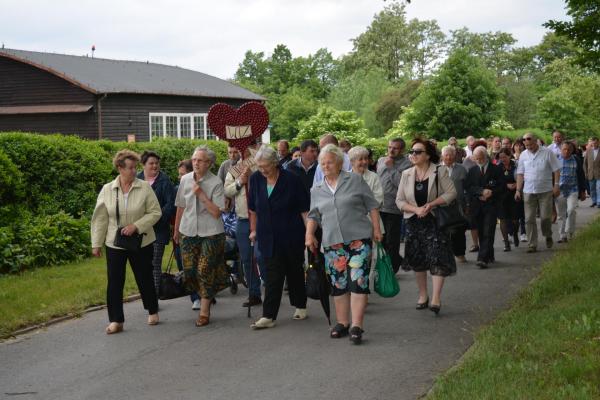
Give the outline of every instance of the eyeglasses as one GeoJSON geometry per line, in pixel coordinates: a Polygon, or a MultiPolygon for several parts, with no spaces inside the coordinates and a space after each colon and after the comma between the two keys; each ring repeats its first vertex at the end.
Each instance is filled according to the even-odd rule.
{"type": "Polygon", "coordinates": [[[407,152],[411,155],[419,155],[426,152],[425,150],[411,150],[407,152]]]}
{"type": "Polygon", "coordinates": [[[523,140],[525,141],[529,141],[534,139],[530,137],[529,137],[524,137],[523,140]]]}

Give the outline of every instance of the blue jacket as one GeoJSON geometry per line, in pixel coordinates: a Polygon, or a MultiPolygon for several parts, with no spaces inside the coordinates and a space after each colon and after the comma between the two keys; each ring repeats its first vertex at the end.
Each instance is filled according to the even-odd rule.
{"type": "MultiPolygon", "coordinates": [[[[160,204],[162,215],[159,221],[153,226],[156,237],[156,242],[162,244],[168,244],[171,236],[170,227],[170,222],[175,212],[175,196],[176,194],[174,186],[167,175],[160,171],[159,174],[154,182],[151,186],[160,204]]],[[[143,171],[136,176],[140,179],[145,180],[143,171]]]]}
{"type": "Polygon", "coordinates": [[[256,235],[259,249],[263,258],[271,258],[276,253],[284,252],[291,256],[300,259],[304,257],[305,227],[301,214],[309,211],[310,203],[310,197],[299,177],[288,171],[279,168],[279,177],[270,198],[267,194],[267,185],[266,178],[258,171],[252,174],[249,181],[249,188],[248,209],[256,213],[257,218],[256,235]]]}

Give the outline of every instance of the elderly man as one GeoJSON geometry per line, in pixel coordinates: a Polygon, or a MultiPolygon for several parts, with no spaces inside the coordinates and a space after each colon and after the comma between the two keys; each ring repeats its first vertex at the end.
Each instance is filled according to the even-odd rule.
{"type": "Polygon", "coordinates": [[[592,199],[591,207],[600,206],[600,166],[599,147],[599,141],[598,137],[593,137],[589,139],[584,158],[584,167],[585,177],[588,181],[590,194],[592,199]]]}
{"type": "Polygon", "coordinates": [[[497,216],[498,203],[501,198],[505,185],[503,179],[501,168],[491,163],[485,147],[481,146],[474,150],[472,158],[476,165],[468,171],[467,184],[468,201],[470,205],[471,211],[475,218],[479,235],[479,249],[477,261],[477,266],[483,269],[487,268],[489,263],[495,261],[494,250],[493,246],[495,235],[497,216]]]}
{"type": "Polygon", "coordinates": [[[500,138],[501,137],[495,136],[492,138],[490,152],[491,162],[495,164],[497,163],[499,153],[502,148],[502,142],[500,138]]]}
{"type": "Polygon", "coordinates": [[[290,153],[289,142],[286,140],[279,140],[277,144],[277,154],[279,161],[279,166],[281,167],[292,159],[292,154],[290,153]]]}
{"type": "Polygon", "coordinates": [[[399,270],[402,260],[400,253],[400,245],[403,221],[403,215],[396,205],[396,197],[401,176],[403,171],[413,166],[412,163],[403,153],[405,146],[404,140],[400,138],[396,138],[389,141],[387,155],[379,159],[377,165],[377,173],[380,179],[384,192],[384,199],[380,213],[384,226],[385,233],[383,242],[386,252],[390,255],[394,272],[399,270]]]}
{"type": "MultiPolygon", "coordinates": [[[[449,175],[453,182],[457,193],[457,202],[462,211],[464,212],[466,208],[465,184],[468,172],[466,168],[462,164],[458,164],[456,161],[457,148],[449,145],[442,148],[442,161],[444,166],[448,171],[449,175]]],[[[465,233],[467,226],[457,228],[450,232],[450,238],[453,252],[456,260],[462,263],[466,262],[465,254],[466,248],[466,238],[465,233]]]]}
{"type": "Polygon", "coordinates": [[[564,141],[564,137],[562,133],[557,130],[553,132],[553,141],[548,147],[548,149],[552,151],[557,157],[560,156],[561,152],[561,148],[564,141]]]}
{"type": "Polygon", "coordinates": [[[563,142],[561,148],[561,154],[557,157],[561,165],[559,188],[560,186],[560,194],[556,200],[558,215],[562,219],[559,236],[559,243],[567,242],[573,236],[575,229],[576,210],[579,199],[585,200],[585,179],[581,163],[573,153],[575,146],[571,143],[563,142]]]}
{"type": "Polygon", "coordinates": [[[537,232],[536,213],[539,207],[542,235],[546,237],[546,247],[550,249],[553,245],[552,230],[552,221],[553,197],[560,195],[560,170],[561,166],[556,156],[547,148],[542,147],[538,144],[536,136],[529,132],[524,135],[523,139],[526,149],[520,156],[517,169],[517,189],[514,200],[519,201],[523,198],[524,202],[526,228],[529,244],[528,253],[537,252],[537,232]]]}
{"type": "Polygon", "coordinates": [[[474,136],[468,136],[466,139],[466,145],[464,148],[466,155],[466,157],[471,157],[473,152],[474,146],[476,140],[475,140],[474,136]]]}
{"type": "MultiPolygon", "coordinates": [[[[332,144],[339,147],[339,142],[335,135],[331,134],[332,133],[327,133],[320,139],[319,143],[320,149],[324,148],[328,144],[332,144]]],[[[314,175],[313,186],[323,182],[324,176],[323,172],[318,164],[314,175]]],[[[342,169],[344,171],[351,172],[351,164],[348,155],[344,152],[344,159],[342,169]]]]}
{"type": "Polygon", "coordinates": [[[302,142],[300,148],[301,155],[298,159],[290,161],[285,167],[285,169],[293,173],[299,177],[307,191],[310,192],[313,182],[317,166],[318,144],[314,141],[309,139],[302,142]]]}
{"type": "Polygon", "coordinates": [[[457,139],[454,137],[450,137],[448,140],[448,145],[453,147],[455,150],[455,162],[458,163],[462,163],[463,161],[466,157],[466,153],[464,149],[459,146],[458,145],[457,139]]]}

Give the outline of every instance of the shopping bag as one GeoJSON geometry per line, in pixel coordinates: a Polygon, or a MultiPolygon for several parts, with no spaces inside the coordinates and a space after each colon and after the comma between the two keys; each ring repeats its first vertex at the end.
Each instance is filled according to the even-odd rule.
{"type": "Polygon", "coordinates": [[[376,293],[383,297],[387,298],[396,296],[400,290],[398,282],[393,271],[390,258],[383,247],[382,243],[377,243],[377,250],[376,273],[374,281],[374,288],[376,293]]]}

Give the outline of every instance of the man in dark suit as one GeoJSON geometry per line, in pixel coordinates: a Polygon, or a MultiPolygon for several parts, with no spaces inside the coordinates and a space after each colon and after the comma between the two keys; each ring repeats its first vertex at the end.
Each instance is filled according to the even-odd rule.
{"type": "Polygon", "coordinates": [[[466,183],[471,211],[475,217],[479,234],[479,249],[477,261],[477,266],[483,269],[487,268],[489,263],[495,261],[493,248],[496,228],[498,202],[504,189],[503,176],[501,169],[497,166],[491,163],[486,150],[482,145],[474,150],[472,158],[477,164],[469,170],[466,183]]]}

